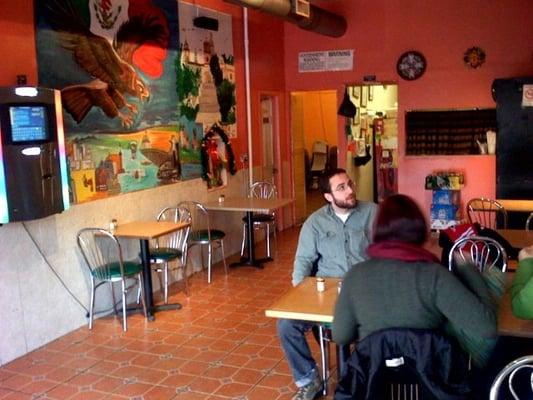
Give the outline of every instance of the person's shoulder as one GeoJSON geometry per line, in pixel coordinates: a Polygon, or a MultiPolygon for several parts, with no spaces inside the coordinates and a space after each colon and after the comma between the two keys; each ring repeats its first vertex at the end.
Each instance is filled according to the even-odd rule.
{"type": "Polygon", "coordinates": [[[357,203],[357,208],[359,208],[362,210],[366,210],[373,211],[377,210],[377,204],[373,202],[369,201],[364,201],[358,200],[357,203]]]}

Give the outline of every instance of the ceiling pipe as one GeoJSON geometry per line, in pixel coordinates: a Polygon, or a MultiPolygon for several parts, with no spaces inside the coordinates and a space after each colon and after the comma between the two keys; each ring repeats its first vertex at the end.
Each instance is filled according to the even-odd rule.
{"type": "Polygon", "coordinates": [[[333,37],[341,37],[346,31],[347,27],[347,23],[344,17],[315,6],[311,4],[310,9],[309,17],[300,16],[292,12],[291,0],[223,0],[229,3],[240,5],[244,7],[252,8],[265,13],[282,18],[291,23],[295,24],[302,29],[308,30],[323,35],[333,37]]]}

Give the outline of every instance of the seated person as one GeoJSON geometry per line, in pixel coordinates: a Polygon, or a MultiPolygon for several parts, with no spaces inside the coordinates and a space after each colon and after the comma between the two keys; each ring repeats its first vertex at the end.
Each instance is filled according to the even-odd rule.
{"type": "Polygon", "coordinates": [[[369,260],[361,262],[347,272],[336,304],[332,329],[333,340],[341,345],[361,340],[374,332],[389,328],[440,329],[450,323],[456,331],[464,332],[468,336],[494,340],[497,332],[497,316],[491,294],[480,272],[469,264],[459,264],[456,273],[465,284],[439,264],[438,258],[422,247],[428,236],[428,228],[425,218],[416,203],[407,196],[398,194],[386,198],[379,207],[374,230],[373,242],[368,249],[369,260]]]}
{"type": "MultiPolygon", "coordinates": [[[[295,257],[292,284],[296,286],[303,281],[305,277],[313,275],[324,277],[341,277],[355,264],[367,258],[366,249],[370,243],[372,226],[377,206],[373,203],[357,200],[354,183],[344,169],[333,169],[320,176],[320,187],[327,204],[316,211],[306,220],[301,229],[295,257]]],[[[317,398],[322,390],[322,383],[318,375],[318,369],[305,336],[316,324],[309,321],[279,319],[277,325],[277,332],[298,390],[292,400],[311,400],[317,398]]]]}
{"type": "Polygon", "coordinates": [[[513,314],[519,318],[528,319],[533,319],[533,245],[520,250],[518,257],[519,263],[510,289],[510,293],[512,301],[512,308],[513,314]]]}

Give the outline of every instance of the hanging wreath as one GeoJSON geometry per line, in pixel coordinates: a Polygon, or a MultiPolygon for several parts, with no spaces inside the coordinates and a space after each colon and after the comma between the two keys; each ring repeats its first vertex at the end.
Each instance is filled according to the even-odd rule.
{"type": "Polygon", "coordinates": [[[230,173],[231,175],[235,175],[236,171],[236,166],[234,154],[228,136],[222,128],[215,123],[204,136],[201,143],[201,152],[202,174],[202,178],[206,181],[210,180],[209,172],[213,172],[209,168],[209,152],[212,141],[216,139],[218,135],[225,145],[226,156],[225,167],[230,173]]]}
{"type": "Polygon", "coordinates": [[[463,57],[463,60],[466,66],[475,69],[479,68],[483,64],[485,63],[486,59],[486,55],[483,49],[479,47],[475,46],[466,50],[463,57]]]}

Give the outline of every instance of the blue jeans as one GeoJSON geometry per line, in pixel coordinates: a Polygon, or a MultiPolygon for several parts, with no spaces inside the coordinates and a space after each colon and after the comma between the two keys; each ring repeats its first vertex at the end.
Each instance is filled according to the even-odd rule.
{"type": "Polygon", "coordinates": [[[306,333],[316,324],[306,321],[283,319],[277,320],[277,333],[297,387],[301,387],[306,385],[312,381],[318,374],[317,364],[313,358],[306,337],[306,333]]]}

